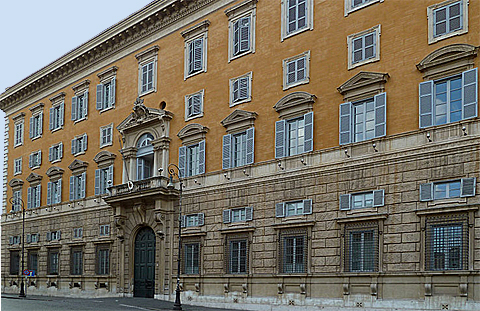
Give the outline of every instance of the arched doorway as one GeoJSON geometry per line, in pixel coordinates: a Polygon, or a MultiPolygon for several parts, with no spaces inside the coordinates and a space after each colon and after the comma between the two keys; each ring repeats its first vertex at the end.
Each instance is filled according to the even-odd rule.
{"type": "Polygon", "coordinates": [[[135,240],[134,255],[134,296],[137,297],[154,298],[155,278],[155,235],[153,230],[149,227],[145,227],[140,230],[137,235],[135,240]]]}

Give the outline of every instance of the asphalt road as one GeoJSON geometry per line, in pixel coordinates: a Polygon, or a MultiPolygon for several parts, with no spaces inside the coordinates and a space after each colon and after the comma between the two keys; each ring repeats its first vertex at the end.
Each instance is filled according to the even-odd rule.
{"type": "MultiPolygon", "coordinates": [[[[73,298],[58,297],[30,296],[25,299],[20,299],[16,296],[8,295],[2,295],[1,302],[1,311],[91,311],[145,311],[172,310],[173,303],[154,299],[132,298],[97,298],[93,299],[73,298]]],[[[183,311],[232,311],[229,309],[217,309],[187,305],[182,305],[183,311]]]]}

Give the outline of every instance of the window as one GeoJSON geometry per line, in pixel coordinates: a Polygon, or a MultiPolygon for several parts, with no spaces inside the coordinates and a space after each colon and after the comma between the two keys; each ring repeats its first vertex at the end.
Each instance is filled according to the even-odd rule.
{"type": "Polygon", "coordinates": [[[223,150],[222,152],[223,156],[223,169],[238,167],[254,163],[254,128],[252,127],[243,132],[231,134],[223,135],[223,150]]]}
{"type": "Polygon", "coordinates": [[[420,201],[426,201],[446,199],[464,197],[468,197],[475,196],[476,182],[476,178],[464,178],[462,179],[430,183],[420,184],[420,201]]]}
{"type": "Polygon", "coordinates": [[[137,143],[137,180],[141,180],[149,178],[153,176],[153,162],[154,158],[153,151],[153,146],[151,143],[154,137],[150,133],[146,133],[141,136],[137,143]]]}
{"type": "Polygon", "coordinates": [[[72,247],[71,250],[71,260],[70,258],[71,269],[70,273],[73,275],[82,275],[83,271],[83,249],[80,247],[72,247]]]}
{"type": "Polygon", "coordinates": [[[313,149],[313,112],[310,112],[298,118],[277,121],[275,125],[275,157],[280,158],[286,156],[290,156],[312,151],[313,149]]]}
{"type": "Polygon", "coordinates": [[[255,27],[256,5],[257,0],[249,0],[240,3],[226,10],[225,12],[229,19],[229,61],[236,58],[249,53],[253,53],[255,50],[255,27]]]}
{"type": "Polygon", "coordinates": [[[86,119],[88,115],[88,89],[82,93],[77,95],[77,96],[72,97],[72,104],[71,119],[74,121],[78,121],[86,119]]]}
{"type": "Polygon", "coordinates": [[[14,175],[17,175],[22,173],[22,157],[15,159],[14,162],[14,175]]]}
{"type": "Polygon", "coordinates": [[[283,0],[282,3],[282,41],[287,38],[291,36],[310,29],[311,31],[313,28],[313,5],[314,5],[312,0],[283,0]]]}
{"type": "Polygon", "coordinates": [[[425,262],[426,266],[426,270],[435,270],[439,271],[452,270],[464,270],[468,269],[468,243],[469,238],[468,221],[468,216],[464,214],[453,215],[429,217],[426,218],[426,229],[425,233],[426,249],[425,262]]]}
{"type": "Polygon", "coordinates": [[[73,231],[73,238],[82,238],[83,236],[83,228],[74,228],[73,231]]]}
{"type": "Polygon", "coordinates": [[[37,184],[39,185],[32,186],[27,189],[27,209],[36,208],[40,207],[41,205],[41,184],[37,184]]]}
{"type": "Polygon", "coordinates": [[[98,275],[108,275],[109,273],[109,268],[110,250],[108,245],[99,245],[98,247],[97,245],[96,256],[96,264],[97,266],[96,271],[98,275]]]}
{"type": "Polygon", "coordinates": [[[14,147],[20,146],[23,145],[24,127],[24,121],[23,119],[19,121],[17,121],[15,122],[14,127],[14,147]]]}
{"type": "Polygon", "coordinates": [[[182,177],[187,177],[205,173],[205,142],[204,140],[196,144],[187,146],[183,146],[179,148],[179,166],[182,173],[185,172],[185,175],[182,174],[182,177]]]}
{"type": "Polygon", "coordinates": [[[378,225],[375,221],[371,223],[358,223],[345,226],[345,245],[344,249],[345,253],[345,272],[357,272],[378,271],[378,225]]]}
{"type": "Polygon", "coordinates": [[[420,83],[419,90],[420,127],[428,127],[434,125],[439,125],[459,121],[477,116],[477,68],[464,72],[460,75],[434,81],[428,81],[420,83]]]}
{"type": "Polygon", "coordinates": [[[203,226],[204,224],[204,213],[200,213],[196,214],[184,215],[182,217],[182,227],[190,227],[203,226]]]}
{"type": "Polygon", "coordinates": [[[204,37],[194,39],[187,43],[187,48],[188,52],[187,56],[188,70],[188,77],[198,72],[203,71],[204,61],[203,53],[204,49],[204,37]]]}
{"type": "Polygon", "coordinates": [[[96,92],[96,109],[101,111],[109,109],[115,106],[115,90],[116,78],[114,77],[109,80],[104,82],[97,85],[96,92]]]}
{"type": "Polygon", "coordinates": [[[283,70],[284,74],[283,81],[283,90],[299,85],[309,83],[309,69],[310,51],[301,54],[284,60],[283,61],[283,70]]]}
{"type": "Polygon", "coordinates": [[[247,274],[247,266],[248,268],[247,259],[248,261],[247,254],[247,244],[248,242],[246,238],[237,238],[231,237],[233,238],[227,238],[227,273],[232,274],[247,274]]]}
{"type": "Polygon", "coordinates": [[[183,273],[186,274],[199,274],[200,260],[200,243],[196,242],[197,243],[186,243],[183,245],[184,255],[184,260],[183,258],[184,266],[183,273]]]}
{"type": "Polygon", "coordinates": [[[348,70],[364,64],[369,63],[380,60],[380,24],[367,30],[351,35],[347,37],[349,51],[348,58],[348,70]]]}
{"type": "Polygon", "coordinates": [[[449,0],[438,4],[433,5],[427,8],[428,21],[429,25],[429,45],[443,39],[468,32],[468,0],[455,1],[449,0]]]}
{"type": "Polygon", "coordinates": [[[56,248],[54,249],[49,249],[48,252],[48,274],[51,275],[58,275],[59,273],[59,256],[60,250],[56,248]]]}
{"type": "Polygon", "coordinates": [[[375,3],[382,2],[385,0],[345,0],[345,16],[349,15],[348,14],[365,7],[375,3]]]}
{"type": "Polygon", "coordinates": [[[96,169],[95,174],[95,195],[99,195],[107,193],[107,188],[113,185],[113,165],[108,166],[108,167],[100,169],[96,169]]]}
{"type": "Polygon", "coordinates": [[[37,243],[39,240],[39,235],[38,233],[36,234],[27,234],[26,239],[26,243],[37,243]]]}
{"type": "Polygon", "coordinates": [[[275,207],[276,213],[276,217],[286,217],[298,215],[306,215],[312,213],[312,199],[307,199],[305,200],[300,200],[296,201],[286,202],[277,203],[275,207]]]}
{"type": "Polygon", "coordinates": [[[49,124],[49,128],[52,132],[53,131],[57,130],[63,127],[64,123],[64,103],[62,100],[62,102],[50,108],[49,124]]]}
{"type": "Polygon", "coordinates": [[[19,236],[10,236],[9,239],[9,245],[16,245],[20,244],[21,240],[21,236],[17,235],[19,236]]]}
{"type": "Polygon", "coordinates": [[[16,190],[14,191],[13,192],[13,200],[12,211],[17,212],[17,211],[21,211],[21,201],[20,201],[22,198],[22,190],[16,190]]]}
{"type": "Polygon", "coordinates": [[[139,67],[138,92],[140,96],[156,91],[156,85],[157,57],[159,48],[158,46],[154,46],[134,56],[137,58],[139,67]]]}
{"type": "Polygon", "coordinates": [[[43,112],[42,112],[35,115],[30,118],[30,137],[32,140],[41,137],[43,128],[43,112]]]}
{"type": "Polygon", "coordinates": [[[251,100],[251,89],[252,71],[242,76],[230,79],[230,107],[234,106],[238,104],[247,102],[251,100]]]}
{"type": "Polygon", "coordinates": [[[307,250],[307,235],[306,231],[300,231],[296,232],[292,231],[289,231],[280,233],[279,246],[281,256],[280,261],[280,273],[307,273],[307,257],[308,259],[307,250]]]}
{"type": "Polygon", "coordinates": [[[185,121],[195,118],[203,116],[204,91],[205,90],[200,90],[202,91],[189,95],[185,96],[185,121]]]}
{"type": "Polygon", "coordinates": [[[347,144],[353,142],[358,142],[375,138],[381,137],[386,135],[386,93],[382,93],[374,96],[373,99],[369,99],[357,102],[348,102],[340,105],[340,144],[347,144]]]}
{"type": "Polygon", "coordinates": [[[38,275],[38,252],[36,251],[28,251],[27,264],[27,269],[32,270],[34,270],[36,275],[38,275]]]}
{"type": "Polygon", "coordinates": [[[383,189],[377,190],[359,193],[347,194],[340,195],[340,210],[346,210],[366,208],[373,207],[379,207],[384,205],[384,191],[383,189]]]}
{"type": "Polygon", "coordinates": [[[242,207],[244,208],[240,208],[228,209],[223,211],[223,222],[226,223],[243,222],[247,221],[251,221],[253,218],[253,207],[242,207]]]}
{"type": "Polygon", "coordinates": [[[60,161],[63,157],[63,142],[61,142],[59,143],[54,145],[49,148],[49,161],[53,163],[60,161]]]}
{"type": "Polygon", "coordinates": [[[184,78],[185,80],[190,77],[202,72],[206,72],[207,68],[207,48],[208,28],[210,24],[210,20],[205,20],[185,30],[181,34],[185,40],[185,61],[184,78]]]}
{"type": "Polygon", "coordinates": [[[87,149],[88,143],[87,134],[85,133],[82,135],[76,136],[71,142],[71,154],[75,155],[83,154],[87,149]]]}
{"type": "Polygon", "coordinates": [[[104,225],[100,225],[99,230],[99,236],[109,236],[110,234],[110,225],[106,224],[104,225]]]}
{"type": "Polygon", "coordinates": [[[113,143],[113,138],[112,140],[113,132],[113,123],[109,124],[100,128],[100,148],[107,146],[111,146],[113,143]]]}
{"type": "Polygon", "coordinates": [[[46,236],[46,240],[49,241],[57,241],[61,239],[61,231],[59,230],[55,231],[53,231],[47,232],[46,236]]]}
{"type": "Polygon", "coordinates": [[[86,177],[86,172],[76,175],[70,177],[70,198],[69,196],[70,201],[85,198],[86,177]]]}
{"type": "Polygon", "coordinates": [[[33,169],[36,168],[40,167],[41,164],[42,154],[41,150],[37,150],[39,151],[32,152],[29,157],[29,168],[33,169]]]}
{"type": "Polygon", "coordinates": [[[20,252],[18,251],[10,251],[10,275],[18,275],[20,272],[20,252]]]}
{"type": "Polygon", "coordinates": [[[60,177],[60,179],[53,181],[47,183],[47,205],[51,205],[61,203],[62,201],[62,195],[61,197],[62,191],[62,180],[60,177]]]}

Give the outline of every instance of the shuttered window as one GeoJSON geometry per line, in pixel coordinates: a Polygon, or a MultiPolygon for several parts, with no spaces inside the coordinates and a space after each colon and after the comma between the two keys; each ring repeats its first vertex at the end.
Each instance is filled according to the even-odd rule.
{"type": "Polygon", "coordinates": [[[233,167],[237,167],[254,163],[254,128],[251,128],[246,131],[240,133],[224,135],[223,140],[223,160],[222,165],[223,169],[227,169],[233,167]]]}
{"type": "Polygon", "coordinates": [[[384,189],[379,189],[381,190],[377,190],[366,192],[347,194],[340,195],[339,201],[340,205],[340,210],[345,210],[366,208],[373,207],[379,207],[384,205],[384,189]]]}
{"type": "Polygon", "coordinates": [[[253,219],[253,207],[243,207],[241,208],[227,209],[223,211],[223,223],[228,223],[250,221],[253,219]]]}
{"type": "Polygon", "coordinates": [[[236,78],[230,80],[230,106],[249,101],[251,100],[251,80],[252,74],[251,72],[243,76],[236,78]]]}
{"type": "Polygon", "coordinates": [[[203,226],[204,224],[204,220],[205,216],[204,213],[197,213],[199,214],[194,214],[186,215],[182,216],[182,224],[181,222],[182,227],[190,227],[203,226]]]}
{"type": "Polygon", "coordinates": [[[351,51],[352,55],[352,63],[356,63],[364,61],[369,59],[375,57],[376,53],[376,36],[375,32],[373,32],[354,39],[352,41],[351,51]]]}
{"type": "Polygon", "coordinates": [[[185,119],[188,120],[195,117],[202,116],[203,114],[203,90],[199,92],[191,95],[186,96],[186,101],[185,99],[186,105],[186,110],[185,119]]]}
{"type": "Polygon", "coordinates": [[[43,125],[43,113],[38,113],[40,114],[35,115],[30,118],[30,138],[33,139],[40,137],[42,135],[43,125]]]}
{"type": "Polygon", "coordinates": [[[64,105],[65,107],[63,100],[61,103],[56,105],[50,109],[49,114],[50,112],[49,121],[49,129],[52,131],[59,129],[64,126],[64,112],[65,110],[64,105]]]}
{"type": "Polygon", "coordinates": [[[475,196],[476,182],[476,178],[463,178],[463,179],[440,182],[420,184],[420,201],[427,201],[463,197],[468,197],[475,196]]]}
{"type": "Polygon", "coordinates": [[[233,56],[238,56],[246,52],[250,51],[251,47],[251,21],[252,17],[250,15],[240,18],[233,22],[233,56]]]}
{"type": "Polygon", "coordinates": [[[202,37],[203,38],[198,38],[191,41],[187,44],[188,54],[188,74],[190,75],[200,71],[203,71],[203,63],[204,55],[203,57],[204,49],[204,38],[202,37]]]}
{"type": "Polygon", "coordinates": [[[302,29],[308,26],[307,21],[308,20],[307,13],[307,2],[310,0],[289,0],[287,8],[287,33],[290,34],[302,29]]]}
{"type": "Polygon", "coordinates": [[[179,148],[179,161],[180,175],[183,177],[187,177],[205,173],[205,139],[197,144],[187,146],[183,146],[179,148]]]}
{"type": "Polygon", "coordinates": [[[113,186],[113,165],[108,166],[110,167],[100,169],[96,169],[95,174],[95,195],[99,195],[107,193],[107,188],[111,186],[113,186]]]}
{"type": "Polygon", "coordinates": [[[56,162],[60,161],[63,157],[63,142],[61,142],[59,143],[54,145],[49,148],[49,161],[53,163],[56,162]]]}
{"type": "Polygon", "coordinates": [[[87,118],[88,112],[88,91],[86,91],[76,96],[72,97],[72,105],[71,118],[73,121],[77,121],[82,120],[87,118]]]}
{"type": "Polygon", "coordinates": [[[39,151],[34,152],[29,155],[29,168],[33,169],[34,168],[40,167],[40,166],[42,162],[42,154],[41,150],[37,150],[39,151]]]}
{"type": "Polygon", "coordinates": [[[98,247],[97,245],[96,258],[96,271],[98,275],[108,275],[109,273],[110,257],[110,250],[108,245],[99,245],[98,247]]]}
{"type": "Polygon", "coordinates": [[[87,150],[88,144],[88,138],[86,132],[85,134],[75,137],[71,142],[71,153],[74,155],[82,154],[83,153],[87,150]]]}
{"type": "Polygon", "coordinates": [[[61,203],[62,199],[62,179],[59,179],[59,180],[48,182],[47,187],[47,205],[49,205],[61,203]]]}
{"type": "Polygon", "coordinates": [[[69,198],[71,201],[74,200],[85,198],[86,177],[86,173],[84,171],[84,173],[76,175],[70,177],[70,196],[69,198]]]}
{"type": "Polygon", "coordinates": [[[36,208],[40,207],[41,205],[41,184],[27,188],[27,209],[36,208]]]}
{"type": "Polygon", "coordinates": [[[106,224],[104,225],[100,225],[99,230],[99,236],[109,236],[110,234],[110,225],[106,224]]]}
{"type": "Polygon", "coordinates": [[[275,141],[275,157],[278,158],[309,152],[313,150],[313,112],[310,112],[299,118],[277,121],[275,129],[276,134],[275,141]]]}
{"type": "Polygon", "coordinates": [[[21,201],[20,201],[22,198],[22,190],[15,190],[13,193],[12,211],[16,212],[21,210],[21,201]]]}
{"type": "Polygon", "coordinates": [[[312,199],[307,199],[303,200],[285,202],[277,203],[275,206],[275,211],[276,217],[286,217],[298,215],[303,215],[312,214],[312,199]]]}
{"type": "Polygon", "coordinates": [[[96,109],[101,111],[104,110],[111,108],[115,106],[115,97],[116,79],[115,77],[110,80],[106,82],[97,85],[96,92],[96,109]]]}
{"type": "Polygon", "coordinates": [[[59,273],[59,253],[60,255],[59,249],[49,249],[48,252],[48,266],[47,268],[48,274],[53,275],[58,275],[59,273]]]}

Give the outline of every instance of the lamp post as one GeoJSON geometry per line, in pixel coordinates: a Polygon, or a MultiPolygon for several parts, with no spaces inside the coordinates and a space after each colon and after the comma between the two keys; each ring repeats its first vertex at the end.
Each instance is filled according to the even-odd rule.
{"type": "Polygon", "coordinates": [[[12,205],[12,211],[19,202],[21,207],[22,213],[22,236],[21,240],[22,264],[21,277],[21,281],[20,292],[19,297],[25,298],[26,297],[25,290],[25,285],[23,280],[24,262],[24,249],[25,221],[25,214],[24,203],[22,199],[18,198],[13,198],[13,197],[9,200],[12,205]]]}
{"type": "Polygon", "coordinates": [[[172,163],[168,165],[169,181],[166,188],[174,189],[173,181],[173,177],[177,176],[180,184],[179,201],[178,235],[178,248],[177,271],[176,294],[173,310],[182,310],[180,295],[180,280],[181,258],[181,253],[182,249],[181,240],[181,232],[182,212],[181,208],[182,192],[183,184],[182,179],[181,172],[178,166],[172,163]]]}

